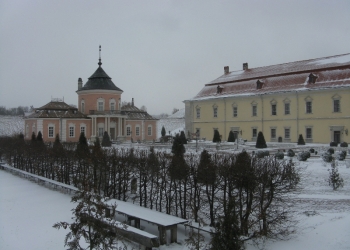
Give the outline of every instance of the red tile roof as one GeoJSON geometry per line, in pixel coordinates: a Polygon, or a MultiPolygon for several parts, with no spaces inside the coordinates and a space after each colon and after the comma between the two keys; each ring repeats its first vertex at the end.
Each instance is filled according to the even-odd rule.
{"type": "Polygon", "coordinates": [[[207,84],[193,99],[211,98],[238,95],[247,95],[266,94],[274,92],[297,91],[325,88],[333,88],[350,87],[350,54],[345,54],[336,56],[294,62],[282,64],[231,72],[223,75],[207,84]],[[315,83],[308,83],[310,73],[317,76],[315,83]],[[263,82],[262,89],[257,89],[257,81],[263,82]],[[222,89],[221,92],[217,90],[219,85],[222,89]]]}

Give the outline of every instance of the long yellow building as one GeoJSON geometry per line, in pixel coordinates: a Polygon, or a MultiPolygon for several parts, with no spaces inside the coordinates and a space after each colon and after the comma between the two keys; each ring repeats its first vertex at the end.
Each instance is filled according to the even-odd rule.
{"type": "Polygon", "coordinates": [[[209,140],[213,138],[214,130],[218,130],[222,137],[222,141],[227,141],[230,130],[234,131],[235,136],[250,141],[256,141],[258,132],[262,131],[267,142],[297,142],[300,133],[307,143],[322,143],[350,141],[349,131],[350,127],[350,54],[334,56],[249,69],[247,63],[243,63],[243,70],[230,72],[228,66],[224,67],[224,74],[218,78],[205,85],[203,89],[193,98],[185,101],[185,109],[186,131],[190,133],[198,133],[199,137],[209,140]]]}

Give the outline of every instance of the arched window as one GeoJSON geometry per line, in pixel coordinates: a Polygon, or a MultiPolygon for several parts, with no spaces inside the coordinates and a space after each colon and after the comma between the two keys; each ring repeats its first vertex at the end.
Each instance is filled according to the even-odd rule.
{"type": "Polygon", "coordinates": [[[104,111],[104,99],[102,98],[98,98],[97,101],[97,111],[104,111]]]}
{"type": "Polygon", "coordinates": [[[85,113],[85,101],[83,100],[81,100],[81,112],[84,113],[85,113]]]}
{"type": "Polygon", "coordinates": [[[114,98],[110,99],[109,102],[110,110],[112,111],[116,110],[116,102],[114,98]]]}

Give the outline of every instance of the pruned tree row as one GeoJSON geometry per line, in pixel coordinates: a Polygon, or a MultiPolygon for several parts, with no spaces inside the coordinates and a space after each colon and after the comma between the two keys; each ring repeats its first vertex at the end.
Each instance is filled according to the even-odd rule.
{"type": "MultiPolygon", "coordinates": [[[[171,153],[153,150],[137,150],[125,148],[102,148],[98,140],[89,148],[82,134],[78,144],[66,143],[61,143],[58,136],[55,142],[48,146],[39,140],[24,141],[22,137],[0,137],[0,157],[13,167],[67,184],[76,186],[82,190],[87,186],[96,194],[125,201],[131,201],[145,207],[184,218],[211,225],[217,232],[225,230],[226,234],[215,233],[217,243],[224,242],[221,238],[233,239],[234,235],[243,236],[247,239],[264,236],[275,237],[287,234],[291,231],[289,214],[292,203],[290,197],[298,187],[300,177],[298,170],[291,161],[280,160],[273,156],[258,158],[244,151],[238,154],[210,154],[205,150],[200,153],[186,153],[180,137],[176,138],[171,153]]],[[[226,247],[236,243],[227,241],[226,247]]]]}

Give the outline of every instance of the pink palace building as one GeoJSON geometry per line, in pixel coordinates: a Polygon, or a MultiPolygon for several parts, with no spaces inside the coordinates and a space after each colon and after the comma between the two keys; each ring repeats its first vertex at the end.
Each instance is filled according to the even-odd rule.
{"type": "Polygon", "coordinates": [[[100,56],[97,70],[90,76],[84,86],[81,78],[78,79],[78,89],[76,92],[78,95],[78,108],[66,104],[63,100],[55,99],[43,106],[35,109],[33,113],[27,116],[25,120],[25,138],[30,139],[33,132],[37,135],[40,130],[45,141],[54,141],[57,133],[60,137],[60,140],[65,142],[77,142],[82,131],[89,140],[94,141],[96,137],[102,138],[105,130],[112,140],[121,141],[129,141],[132,139],[135,141],[151,141],[156,140],[157,120],[146,112],[134,106],[134,99],[132,102],[122,106],[122,95],[123,91],[114,84],[111,79],[101,67],[102,64],[100,56]]]}

